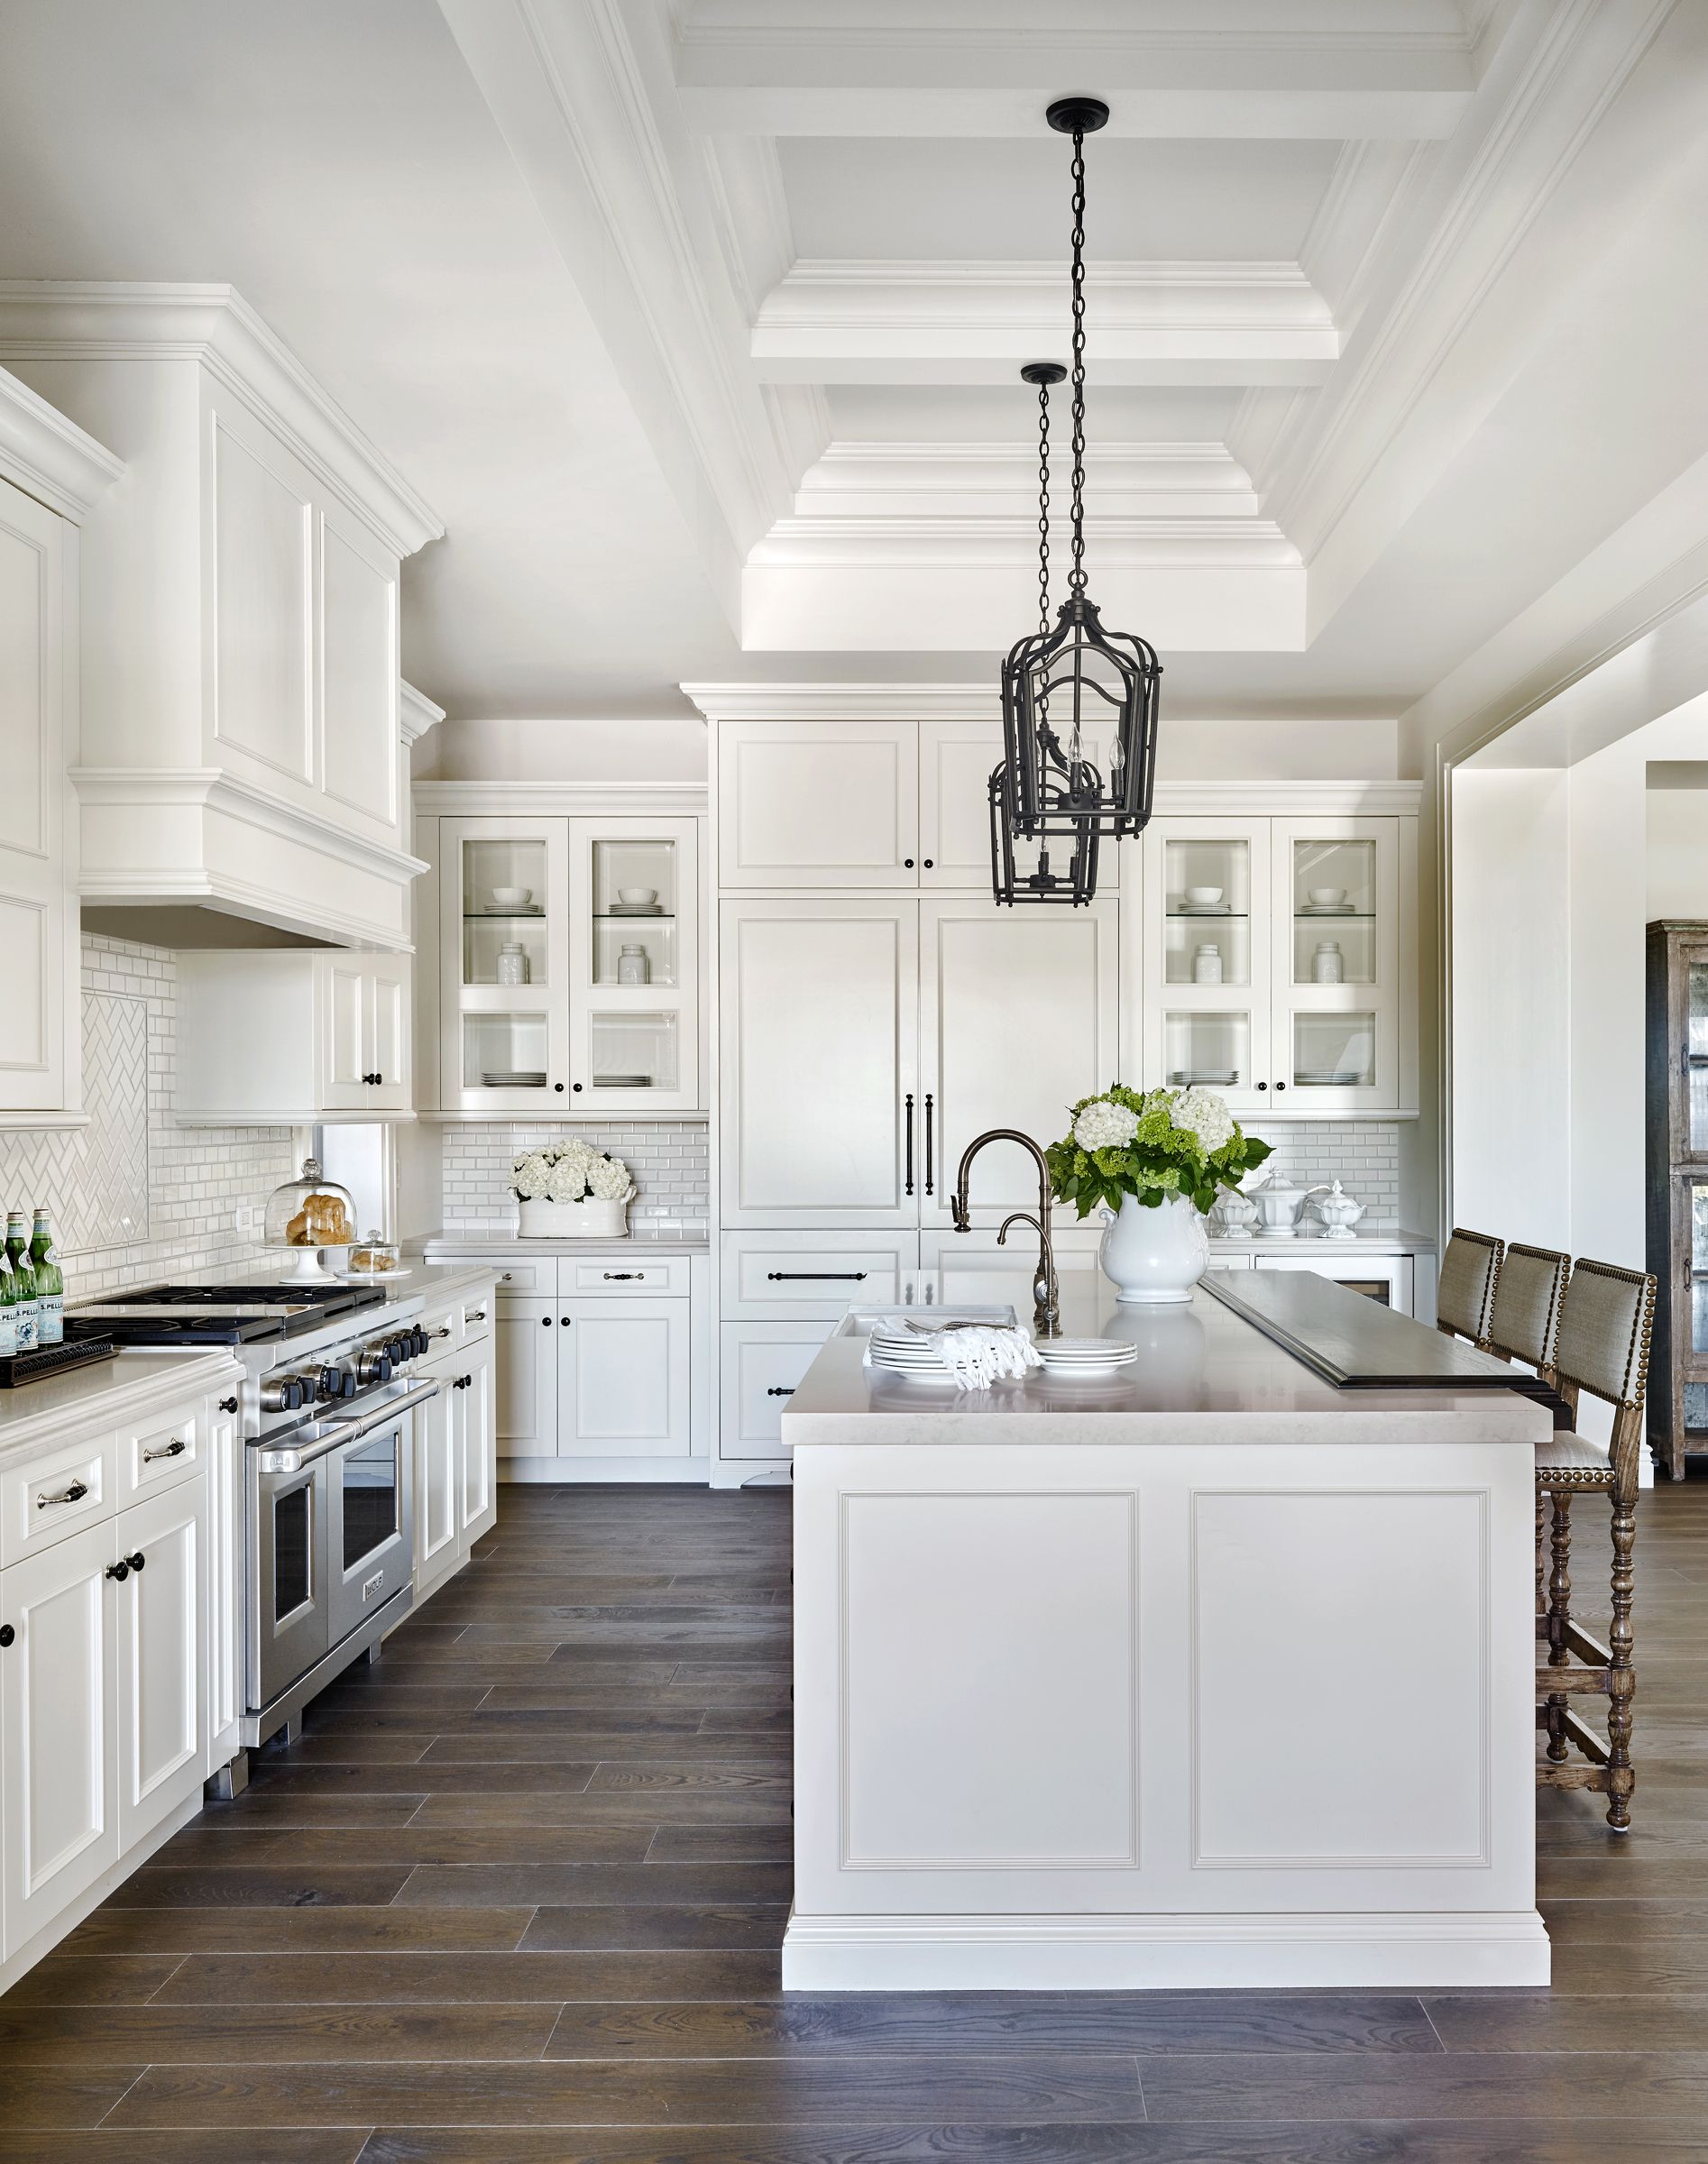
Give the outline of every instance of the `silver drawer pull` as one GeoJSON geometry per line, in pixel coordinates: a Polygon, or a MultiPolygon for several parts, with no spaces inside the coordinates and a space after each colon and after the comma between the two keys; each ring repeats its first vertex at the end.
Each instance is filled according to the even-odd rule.
{"type": "Polygon", "coordinates": [[[87,1486],[80,1481],[73,1481],[66,1490],[56,1494],[42,1493],[36,1496],[36,1508],[41,1509],[54,1506],[73,1504],[84,1499],[89,1492],[87,1486]]]}
{"type": "Polygon", "coordinates": [[[182,1439],[174,1438],[168,1446],[158,1450],[144,1450],[141,1461],[145,1464],[162,1460],[174,1458],[184,1453],[188,1446],[182,1439]]]}
{"type": "Polygon", "coordinates": [[[482,1308],[473,1310],[465,1310],[464,1319],[465,1324],[483,1322],[486,1318],[486,1312],[482,1308]]]}
{"type": "Polygon", "coordinates": [[[429,1331],[427,1334],[431,1338],[437,1340],[447,1339],[453,1334],[451,1327],[448,1325],[429,1331]]]}

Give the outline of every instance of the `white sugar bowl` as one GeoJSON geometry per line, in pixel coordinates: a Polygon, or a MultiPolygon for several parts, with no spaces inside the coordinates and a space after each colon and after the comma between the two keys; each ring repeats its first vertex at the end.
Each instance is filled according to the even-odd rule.
{"type": "Polygon", "coordinates": [[[1325,1238],[1348,1241],[1354,1237],[1353,1228],[1365,1214],[1365,1206],[1345,1193],[1340,1180],[1335,1179],[1331,1189],[1316,1203],[1316,1210],[1325,1227],[1325,1238]]]}
{"type": "Polygon", "coordinates": [[[1253,1237],[1252,1228],[1259,1215],[1258,1206],[1238,1189],[1227,1189],[1221,1193],[1215,1206],[1217,1236],[1229,1239],[1248,1240],[1253,1237]]]}

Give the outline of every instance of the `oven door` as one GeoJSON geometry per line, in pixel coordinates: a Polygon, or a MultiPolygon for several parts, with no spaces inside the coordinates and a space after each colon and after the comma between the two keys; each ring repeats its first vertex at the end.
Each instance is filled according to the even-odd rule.
{"type": "Polygon", "coordinates": [[[252,1710],[265,1708],[326,1653],[332,1641],[328,1576],[327,1461],[321,1457],[285,1472],[262,1472],[252,1467],[252,1568],[247,1659],[248,1703],[252,1710]]]}
{"type": "Polygon", "coordinates": [[[413,1391],[400,1409],[378,1411],[352,1423],[353,1435],[332,1453],[327,1463],[330,1523],[331,1643],[335,1646],[411,1580],[413,1566],[413,1407],[432,1391],[413,1391]]]}

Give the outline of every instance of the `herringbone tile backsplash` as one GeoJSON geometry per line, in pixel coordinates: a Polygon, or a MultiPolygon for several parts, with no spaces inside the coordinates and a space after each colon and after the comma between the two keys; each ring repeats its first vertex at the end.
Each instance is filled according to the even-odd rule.
{"type": "Polygon", "coordinates": [[[45,1206],[52,1211],[73,1300],[163,1278],[192,1274],[233,1278],[253,1267],[262,1254],[256,1234],[234,1229],[239,1207],[258,1209],[272,1188],[295,1173],[290,1129],[179,1128],[172,1117],[176,1045],[176,963],[170,950],[87,933],[82,943],[84,1093],[89,1124],[78,1130],[0,1130],[0,1208],[45,1206]]]}

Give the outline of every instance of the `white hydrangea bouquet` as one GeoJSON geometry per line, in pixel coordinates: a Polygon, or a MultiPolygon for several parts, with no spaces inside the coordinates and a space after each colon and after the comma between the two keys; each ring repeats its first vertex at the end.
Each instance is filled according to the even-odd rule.
{"type": "Polygon", "coordinates": [[[519,1202],[519,1229],[522,1237],[619,1237],[626,1234],[626,1209],[636,1192],[628,1167],[619,1159],[600,1152],[578,1139],[518,1154],[512,1163],[512,1187],[519,1202]]]}
{"type": "Polygon", "coordinates": [[[1154,1208],[1176,1197],[1190,1201],[1201,1215],[1210,1212],[1221,1190],[1236,1188],[1242,1178],[1272,1154],[1271,1145],[1244,1132],[1218,1092],[1195,1087],[1135,1092],[1118,1084],[1074,1105],[1069,1134],[1046,1151],[1055,1197],[1073,1204],[1082,1219],[1098,1206],[1117,1211],[1129,1195],[1142,1206],[1154,1208]]]}

